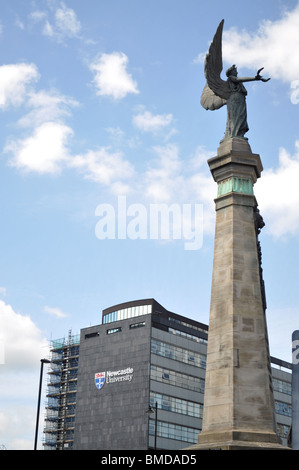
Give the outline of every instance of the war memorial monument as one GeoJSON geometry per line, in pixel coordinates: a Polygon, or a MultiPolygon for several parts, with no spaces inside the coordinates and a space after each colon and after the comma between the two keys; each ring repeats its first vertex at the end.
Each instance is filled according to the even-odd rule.
{"type": "Polygon", "coordinates": [[[226,71],[226,81],[221,78],[222,66],[222,35],[224,20],[221,20],[205,60],[205,73],[206,83],[201,98],[201,104],[207,110],[215,110],[227,105],[227,120],[225,134],[220,143],[216,156],[208,160],[210,171],[218,186],[218,193],[215,201],[216,219],[212,281],[204,403],[203,426],[196,445],[191,449],[220,449],[224,450],[269,449],[284,449],[276,432],[276,426],[266,318],[265,314],[266,306],[265,294],[261,263],[261,253],[258,235],[264,223],[259,211],[253,188],[263,169],[260,156],[252,152],[248,140],[245,135],[248,130],[246,102],[247,92],[243,83],[253,81],[268,82],[260,74],[260,68],[255,77],[239,78],[235,64],[226,71]]]}

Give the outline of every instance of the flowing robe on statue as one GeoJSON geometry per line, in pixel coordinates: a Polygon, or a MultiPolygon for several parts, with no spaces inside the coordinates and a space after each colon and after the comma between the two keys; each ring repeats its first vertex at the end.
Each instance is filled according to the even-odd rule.
{"type": "Polygon", "coordinates": [[[247,91],[242,82],[236,80],[236,77],[232,76],[228,76],[228,81],[229,87],[231,91],[229,98],[227,100],[227,119],[226,130],[225,134],[224,139],[235,137],[244,137],[245,134],[249,129],[247,121],[247,116],[246,99],[247,91]]]}

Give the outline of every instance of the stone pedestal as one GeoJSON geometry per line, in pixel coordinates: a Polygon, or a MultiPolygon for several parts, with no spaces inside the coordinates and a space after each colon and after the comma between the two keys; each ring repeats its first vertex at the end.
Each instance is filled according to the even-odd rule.
{"type": "Polygon", "coordinates": [[[276,433],[276,425],[265,312],[265,303],[258,250],[258,226],[260,218],[252,186],[260,176],[262,167],[259,155],[253,154],[247,140],[234,138],[221,143],[216,156],[208,161],[212,175],[218,184],[218,195],[216,199],[216,223],[207,359],[203,423],[203,428],[193,449],[283,449],[276,433]]]}

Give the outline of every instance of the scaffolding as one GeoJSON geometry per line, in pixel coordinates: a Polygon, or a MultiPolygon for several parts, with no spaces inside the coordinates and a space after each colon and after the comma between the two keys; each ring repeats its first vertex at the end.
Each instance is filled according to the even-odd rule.
{"type": "Polygon", "coordinates": [[[80,335],[72,335],[70,330],[67,339],[63,338],[57,340],[51,341],[50,348],[51,355],[48,373],[47,394],[45,424],[43,434],[43,444],[44,450],[71,450],[73,446],[73,441],[75,421],[76,402],[77,380],[79,356],[80,335]]]}

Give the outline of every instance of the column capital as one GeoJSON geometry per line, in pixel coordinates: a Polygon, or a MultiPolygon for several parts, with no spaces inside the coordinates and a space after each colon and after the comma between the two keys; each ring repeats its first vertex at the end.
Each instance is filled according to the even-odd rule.
{"type": "Polygon", "coordinates": [[[217,150],[217,156],[208,160],[210,170],[215,181],[218,183],[231,178],[235,178],[248,180],[249,178],[254,185],[264,169],[259,155],[252,153],[250,146],[247,140],[238,138],[232,138],[221,142],[219,147],[217,150]]]}

